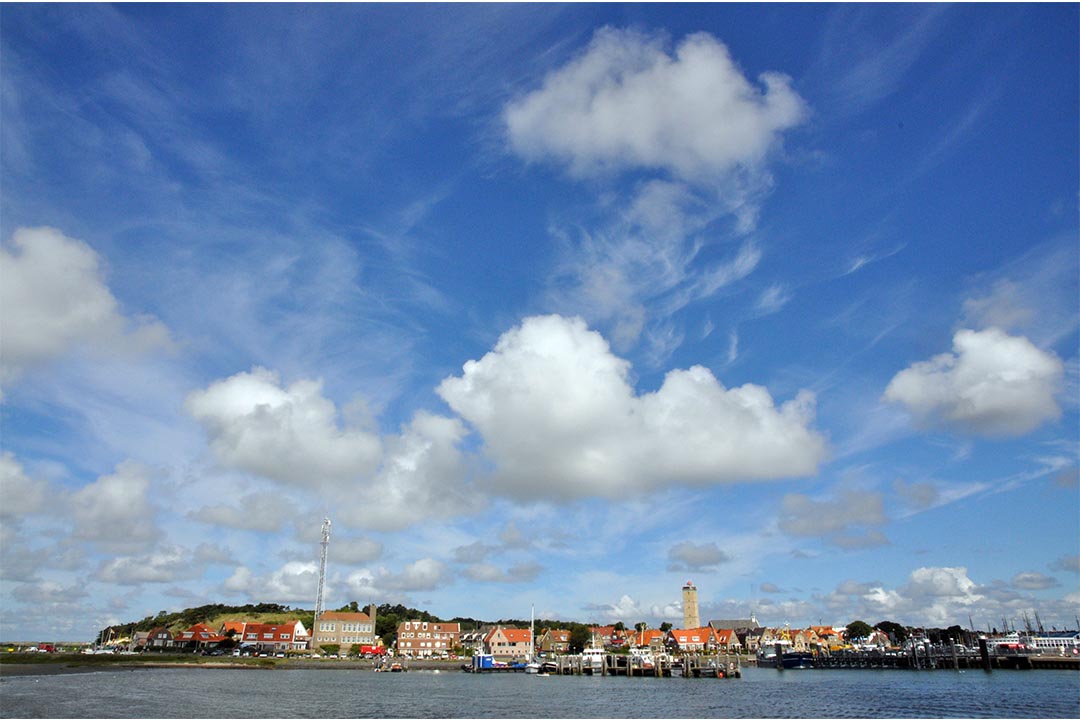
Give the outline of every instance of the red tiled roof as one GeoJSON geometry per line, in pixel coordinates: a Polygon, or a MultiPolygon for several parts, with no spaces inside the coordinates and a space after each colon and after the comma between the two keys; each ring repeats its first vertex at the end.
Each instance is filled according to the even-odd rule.
{"type": "Polygon", "coordinates": [[[629,642],[636,646],[643,646],[651,644],[654,640],[666,637],[666,632],[656,629],[647,629],[643,631],[629,631],[623,635],[629,642]]]}
{"type": "Polygon", "coordinates": [[[502,628],[502,633],[508,642],[515,643],[527,643],[531,641],[531,633],[528,629],[502,628]]]}
{"type": "Polygon", "coordinates": [[[297,636],[296,628],[300,621],[296,620],[291,620],[284,623],[271,624],[267,623],[247,623],[243,638],[243,642],[271,642],[278,643],[295,641],[297,636]]]}
{"type": "Polygon", "coordinates": [[[703,644],[715,637],[711,628],[707,627],[702,628],[684,629],[673,629],[669,631],[680,645],[699,643],[703,644]]]}
{"type": "Polygon", "coordinates": [[[218,634],[205,624],[199,623],[191,627],[187,630],[174,635],[174,640],[178,640],[182,642],[188,642],[192,641],[199,642],[220,642],[225,638],[218,634]]]}
{"type": "Polygon", "coordinates": [[[717,642],[723,645],[730,645],[735,634],[733,629],[718,630],[714,629],[713,634],[717,642]]]}

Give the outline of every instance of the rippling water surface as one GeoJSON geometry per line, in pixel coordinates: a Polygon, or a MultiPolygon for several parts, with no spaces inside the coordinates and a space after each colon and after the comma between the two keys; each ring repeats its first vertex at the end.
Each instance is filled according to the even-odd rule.
{"type": "Polygon", "coordinates": [[[517,674],[477,676],[459,672],[374,673],[360,670],[295,670],[175,669],[92,672],[81,674],[0,678],[0,714],[4,717],[186,718],[277,717],[343,718],[462,717],[612,718],[740,717],[1080,717],[1080,673],[1066,671],[926,672],[886,671],[785,671],[747,668],[742,679],[728,681],[674,678],[540,677],[517,674]]]}

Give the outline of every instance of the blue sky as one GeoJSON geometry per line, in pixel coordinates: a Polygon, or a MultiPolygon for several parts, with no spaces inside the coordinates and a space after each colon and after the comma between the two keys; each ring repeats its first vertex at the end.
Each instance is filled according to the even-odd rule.
{"type": "Polygon", "coordinates": [[[320,521],[333,518],[327,604],[401,602],[447,617],[548,617],[600,622],[681,622],[680,586],[695,581],[705,619],[754,614],[767,625],[877,621],[986,627],[1037,612],[1046,624],[1073,625],[1080,610],[1080,486],[1078,482],[1078,12],[1075,5],[22,5],[0,7],[0,301],[2,638],[90,638],[101,625],[209,602],[314,605],[320,521]]]}

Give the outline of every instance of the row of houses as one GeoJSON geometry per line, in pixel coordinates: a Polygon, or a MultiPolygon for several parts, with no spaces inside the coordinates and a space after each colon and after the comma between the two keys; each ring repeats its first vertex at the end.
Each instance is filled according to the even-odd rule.
{"type": "MultiPolygon", "coordinates": [[[[401,656],[418,658],[483,653],[507,660],[525,658],[532,652],[562,654],[569,651],[571,632],[565,629],[546,629],[534,638],[531,630],[497,625],[485,626],[472,631],[463,631],[459,623],[451,623],[408,620],[398,624],[396,646],[384,650],[375,632],[376,607],[372,605],[363,612],[328,612],[321,614],[310,632],[298,618],[271,624],[231,619],[215,629],[201,623],[176,633],[160,627],[146,633],[136,633],[131,640],[132,650],[202,651],[223,646],[270,653],[297,651],[318,652],[328,646],[336,646],[341,652],[378,653],[388,650],[401,656]]],[[[783,641],[800,651],[843,645],[843,629],[823,626],[801,629],[760,627],[752,617],[748,620],[716,620],[703,627],[686,629],[621,629],[614,626],[595,626],[590,628],[591,646],[613,651],[633,647],[648,647],[654,651],[703,652],[754,652],[760,647],[783,641]]],[[[882,634],[881,644],[888,644],[888,638],[882,634]]]]}
{"type": "Polygon", "coordinates": [[[326,612],[321,614],[309,632],[300,619],[290,619],[275,623],[260,623],[240,619],[226,621],[216,629],[201,622],[185,630],[175,632],[163,627],[146,632],[136,632],[129,640],[131,650],[196,652],[226,647],[250,650],[254,652],[285,653],[292,651],[314,651],[325,646],[336,645],[345,651],[358,645],[361,652],[374,652],[378,646],[375,630],[376,606],[370,605],[365,612],[326,612]]]}
{"type": "Polygon", "coordinates": [[[228,621],[216,630],[201,622],[185,630],[174,631],[161,627],[145,632],[135,632],[129,640],[129,649],[136,651],[164,651],[195,652],[217,648],[223,645],[241,648],[245,647],[258,652],[284,652],[308,649],[310,636],[300,619],[278,623],[261,623],[242,621],[228,621]]]}
{"type": "MultiPolygon", "coordinates": [[[[753,618],[746,620],[716,620],[701,628],[659,630],[655,629],[632,630],[606,626],[590,626],[591,646],[613,651],[633,647],[647,647],[656,652],[738,652],[753,653],[760,647],[783,641],[800,650],[836,648],[844,643],[843,628],[819,626],[802,629],[762,627],[753,618]]],[[[533,639],[530,629],[487,625],[474,631],[462,631],[459,624],[410,621],[398,625],[397,654],[412,657],[427,657],[449,654],[459,647],[462,653],[481,653],[490,654],[501,660],[522,659],[532,651],[547,654],[562,654],[569,651],[570,630],[546,628],[533,639]]],[[[883,645],[888,644],[888,638],[882,633],[879,638],[869,638],[867,642],[879,641],[883,645]]]]}

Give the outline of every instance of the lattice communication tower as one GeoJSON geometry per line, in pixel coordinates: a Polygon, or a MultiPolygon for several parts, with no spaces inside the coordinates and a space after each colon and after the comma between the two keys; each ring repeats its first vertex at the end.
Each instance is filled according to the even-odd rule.
{"type": "Polygon", "coordinates": [[[324,611],[324,591],[328,548],[331,530],[331,522],[329,518],[324,518],[321,532],[322,536],[318,588],[313,623],[313,628],[312,632],[314,632],[314,625],[324,611]]]}

